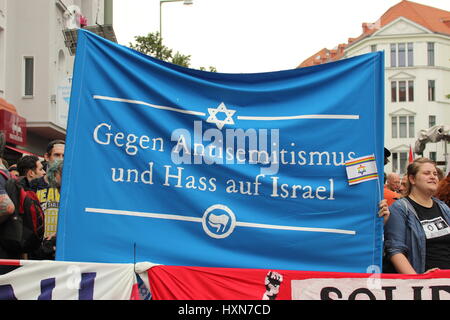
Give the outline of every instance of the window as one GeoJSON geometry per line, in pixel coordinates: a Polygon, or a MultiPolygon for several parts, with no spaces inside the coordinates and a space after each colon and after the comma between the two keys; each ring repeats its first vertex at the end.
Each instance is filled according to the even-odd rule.
{"type": "Polygon", "coordinates": [[[414,64],[413,65],[414,60],[413,53],[413,43],[407,43],[408,62],[408,66],[413,66],[414,64]]]}
{"type": "Polygon", "coordinates": [[[436,116],[434,115],[430,115],[429,118],[429,128],[430,128],[436,125],[436,116]]]}
{"type": "Polygon", "coordinates": [[[33,96],[34,92],[34,57],[24,57],[24,96],[33,96]]]}
{"type": "Polygon", "coordinates": [[[427,45],[427,56],[428,66],[434,66],[435,64],[435,54],[434,43],[432,42],[428,42],[427,45]]]}
{"type": "Polygon", "coordinates": [[[390,53],[391,67],[396,67],[396,59],[397,53],[396,44],[391,44],[390,47],[390,53]]]}
{"type": "Polygon", "coordinates": [[[429,152],[429,159],[436,162],[437,157],[437,153],[435,152],[429,152]]]}
{"type": "Polygon", "coordinates": [[[408,81],[408,101],[412,102],[413,100],[414,102],[414,81],[410,81],[412,80],[408,81]]]}
{"type": "Polygon", "coordinates": [[[399,116],[392,116],[391,120],[392,132],[392,138],[414,138],[415,126],[415,117],[413,116],[401,115],[399,116]]]}
{"type": "Polygon", "coordinates": [[[399,137],[402,138],[406,138],[407,136],[407,117],[405,116],[400,116],[399,119],[399,137]]]}
{"type": "Polygon", "coordinates": [[[408,152],[395,152],[393,153],[392,154],[392,162],[393,172],[396,172],[400,174],[405,174],[408,163],[408,152]]]}
{"type": "Polygon", "coordinates": [[[398,117],[393,117],[391,118],[392,132],[392,138],[398,138],[398,127],[397,125],[398,117]]]}
{"type": "Polygon", "coordinates": [[[414,122],[414,116],[408,116],[408,127],[409,131],[408,133],[410,138],[413,138],[414,136],[415,125],[414,122]]]}
{"type": "Polygon", "coordinates": [[[376,52],[377,50],[377,45],[371,45],[371,52],[376,52]]]}
{"type": "Polygon", "coordinates": [[[401,81],[391,81],[391,102],[404,102],[408,101],[410,102],[414,101],[414,81],[412,80],[403,80],[401,81]]]}
{"type": "Polygon", "coordinates": [[[404,43],[399,43],[398,46],[398,66],[401,67],[405,67],[406,65],[405,45],[404,43]]]}
{"type": "Polygon", "coordinates": [[[392,81],[391,84],[391,102],[397,102],[397,83],[396,81],[392,81]]]}
{"type": "Polygon", "coordinates": [[[405,102],[406,100],[406,81],[399,81],[399,102],[405,102]]]}
{"type": "Polygon", "coordinates": [[[398,170],[398,153],[392,153],[392,164],[393,172],[397,172],[398,170]]]}
{"type": "Polygon", "coordinates": [[[435,80],[428,80],[428,101],[435,101],[435,80]]]}
{"type": "Polygon", "coordinates": [[[414,66],[414,53],[413,42],[405,43],[391,44],[390,47],[390,53],[391,67],[399,67],[414,66]]]}
{"type": "Polygon", "coordinates": [[[400,152],[399,162],[400,172],[402,174],[406,172],[406,168],[408,163],[408,153],[406,152],[400,152]]]}

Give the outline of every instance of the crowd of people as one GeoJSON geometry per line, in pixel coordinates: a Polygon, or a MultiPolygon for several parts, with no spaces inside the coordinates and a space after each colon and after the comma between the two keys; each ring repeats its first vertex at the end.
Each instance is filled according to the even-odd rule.
{"type": "MultiPolygon", "coordinates": [[[[379,204],[378,215],[384,218],[384,247],[383,272],[408,274],[425,273],[437,269],[450,269],[450,172],[445,178],[443,173],[432,160],[425,158],[418,158],[408,165],[406,173],[401,177],[396,173],[385,174],[384,198],[379,204]]],[[[43,163],[37,156],[25,155],[16,164],[9,166],[3,159],[0,163],[0,259],[16,259],[51,260],[55,258],[56,238],[60,193],[65,144],[65,140],[54,140],[48,144],[43,163]],[[31,250],[13,251],[2,243],[2,239],[5,223],[21,205],[14,202],[15,197],[8,194],[6,186],[9,179],[16,181],[22,188],[35,194],[44,215],[44,228],[39,245],[31,250]]],[[[5,145],[4,136],[0,131],[0,159],[5,145]]],[[[385,148],[385,165],[391,153],[385,148]]]]}
{"type": "Polygon", "coordinates": [[[445,177],[443,171],[437,167],[435,162],[427,158],[418,158],[409,164],[405,174],[402,178],[396,173],[391,173],[386,176],[384,191],[385,198],[388,202],[390,214],[389,218],[385,224],[384,235],[384,253],[383,272],[388,273],[414,274],[425,273],[438,269],[450,269],[450,173],[445,177]]]}
{"type": "Polygon", "coordinates": [[[21,259],[44,260],[54,260],[56,249],[56,234],[64,154],[65,140],[53,140],[48,144],[43,162],[36,155],[24,155],[15,164],[9,165],[2,157],[5,144],[4,134],[0,131],[0,156],[2,160],[0,164],[0,259],[21,259]],[[11,233],[12,228],[17,228],[17,224],[5,223],[12,219],[16,219],[14,213],[25,215],[18,210],[24,210],[23,197],[15,193],[23,190],[35,197],[39,212],[43,212],[43,230],[35,230],[39,221],[34,221],[35,233],[39,234],[39,241],[37,245],[25,244],[26,231],[21,231],[26,229],[26,217],[22,217],[20,231],[23,235],[24,244],[20,248],[15,245],[13,249],[4,238],[11,233]],[[18,188],[10,188],[11,184],[18,188]],[[8,180],[12,181],[9,185],[8,180]]]}

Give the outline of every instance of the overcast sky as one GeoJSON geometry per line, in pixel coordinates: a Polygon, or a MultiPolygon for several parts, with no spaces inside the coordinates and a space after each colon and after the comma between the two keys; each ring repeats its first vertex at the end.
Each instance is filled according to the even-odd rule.
{"type": "MultiPolygon", "coordinates": [[[[195,68],[213,66],[220,72],[231,73],[250,73],[282,70],[295,68],[305,59],[325,47],[331,49],[341,43],[346,43],[349,37],[358,37],[362,31],[361,26],[363,22],[376,22],[384,12],[400,0],[280,0],[193,0],[193,5],[185,5],[181,2],[168,2],[162,4],[162,34],[165,45],[186,55],[191,55],[191,67],[195,68]]],[[[160,13],[160,0],[114,0],[114,28],[119,44],[128,45],[137,36],[159,31],[160,13]]],[[[450,11],[450,0],[419,0],[415,2],[450,11]]]]}

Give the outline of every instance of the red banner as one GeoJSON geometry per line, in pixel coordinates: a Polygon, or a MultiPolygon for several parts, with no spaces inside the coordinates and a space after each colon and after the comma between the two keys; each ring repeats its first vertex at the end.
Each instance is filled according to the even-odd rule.
{"type": "Polygon", "coordinates": [[[171,266],[158,265],[147,270],[148,279],[153,299],[158,300],[289,300],[421,300],[450,300],[450,270],[439,270],[427,274],[415,275],[315,272],[279,270],[216,268],[171,266]]]}
{"type": "Polygon", "coordinates": [[[5,131],[6,141],[17,145],[26,146],[26,138],[27,132],[26,123],[26,119],[18,115],[3,109],[0,109],[0,130],[5,131]]]}
{"type": "MultiPolygon", "coordinates": [[[[10,270],[3,269],[0,279],[0,300],[7,299],[43,300],[60,299],[65,300],[84,299],[149,299],[150,295],[146,289],[150,288],[152,299],[157,300],[339,300],[450,300],[450,270],[439,270],[426,274],[414,275],[320,272],[281,270],[217,268],[154,265],[144,262],[134,264],[119,264],[21,260],[0,260],[0,266],[11,266],[10,270]]],[[[183,311],[188,314],[189,309],[183,311]]]]}

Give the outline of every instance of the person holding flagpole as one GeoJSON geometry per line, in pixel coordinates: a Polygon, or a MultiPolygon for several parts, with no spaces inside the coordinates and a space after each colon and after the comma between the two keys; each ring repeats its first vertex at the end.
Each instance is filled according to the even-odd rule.
{"type": "MultiPolygon", "coordinates": [[[[380,183],[375,161],[375,157],[374,154],[350,160],[345,163],[348,180],[349,185],[353,185],[372,180],[377,180],[378,184],[380,183]]],[[[379,207],[378,216],[383,218],[383,222],[385,225],[390,215],[389,206],[389,202],[385,199],[380,199],[378,205],[379,207]]],[[[385,154],[384,161],[386,165],[387,158],[390,154],[389,150],[385,149],[385,154]]]]}
{"type": "Polygon", "coordinates": [[[437,171],[435,162],[426,158],[418,158],[408,165],[407,172],[407,185],[406,196],[394,202],[390,209],[390,217],[385,226],[385,252],[388,259],[392,264],[396,272],[403,274],[418,274],[432,271],[437,268],[442,269],[450,269],[450,208],[443,202],[433,196],[436,192],[438,185],[437,171]]]}

